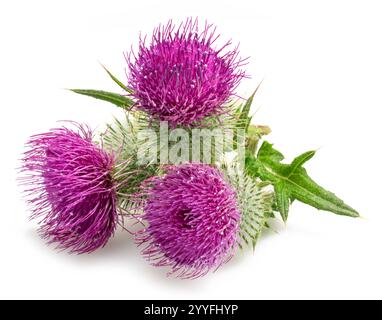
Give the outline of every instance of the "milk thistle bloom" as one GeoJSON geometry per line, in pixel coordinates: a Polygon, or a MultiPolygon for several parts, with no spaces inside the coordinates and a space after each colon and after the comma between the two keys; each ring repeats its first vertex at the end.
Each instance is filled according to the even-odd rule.
{"type": "Polygon", "coordinates": [[[143,254],[154,266],[167,266],[172,274],[181,278],[196,278],[216,269],[231,258],[238,248],[249,246],[254,248],[263,230],[271,225],[267,222],[279,215],[286,223],[292,202],[299,201],[319,209],[351,217],[359,217],[359,213],[331,192],[318,185],[308,174],[304,164],[316,154],[312,150],[301,154],[288,164],[284,160],[284,155],[263,137],[271,131],[267,126],[253,126],[250,110],[256,91],[244,102],[232,101],[238,84],[246,75],[241,68],[246,62],[239,57],[238,46],[230,49],[231,41],[219,47],[214,26],[207,23],[200,29],[197,19],[189,19],[177,27],[171,21],[155,29],[148,45],[145,38],[141,38],[138,51],[127,54],[128,73],[126,86],[104,67],[111,78],[125,94],[89,89],[72,89],[73,92],[109,102],[127,111],[125,122],[117,120],[108,126],[98,145],[92,142],[93,134],[89,128],[77,124],[77,130],[57,129],[32,137],[27,144],[29,150],[24,154],[22,170],[24,174],[22,179],[32,211],[32,218],[39,218],[41,235],[59,248],[78,253],[87,253],[105,245],[119,224],[128,231],[123,224],[124,217],[135,218],[145,226],[134,234],[136,242],[141,245],[143,254]],[[163,166],[164,161],[161,152],[183,151],[176,148],[180,142],[187,151],[198,152],[202,161],[213,160],[214,166],[196,163],[173,166],[163,166]],[[192,141],[203,139],[203,148],[195,149],[177,139],[170,139],[171,134],[162,139],[161,121],[167,121],[171,128],[180,129],[175,136],[180,138],[192,136],[192,141]],[[209,139],[214,138],[209,158],[203,133],[194,139],[195,128],[211,129],[209,139]],[[215,130],[216,126],[228,135],[229,146],[217,149],[219,138],[215,130]],[[144,151],[150,151],[150,161],[142,161],[144,151]],[[159,135],[160,141],[145,138],[159,135]],[[242,151],[240,139],[247,149],[242,151]]]}
{"type": "Polygon", "coordinates": [[[143,255],[156,266],[167,266],[171,268],[170,274],[175,274],[181,278],[193,278],[201,276],[214,269],[230,259],[236,247],[240,222],[240,215],[236,198],[236,193],[224,179],[222,174],[216,168],[203,164],[185,164],[177,166],[170,166],[164,176],[151,178],[144,186],[144,193],[146,198],[142,207],[144,212],[142,217],[147,223],[147,227],[138,232],[136,236],[137,242],[144,245],[143,255]]]}
{"type": "Polygon", "coordinates": [[[217,49],[214,45],[218,37],[213,26],[206,23],[203,29],[199,30],[198,20],[189,19],[177,28],[170,20],[165,26],[160,26],[154,30],[150,45],[146,46],[145,38],[140,40],[138,55],[131,53],[127,56],[129,72],[128,85],[133,91],[132,95],[136,98],[137,108],[146,112],[154,118],[163,121],[167,121],[173,126],[181,125],[190,126],[209,116],[216,116],[225,112],[223,106],[235,93],[235,89],[246,73],[239,68],[244,64],[244,60],[239,58],[238,48],[236,47],[229,51],[230,41],[217,49]]]}
{"type": "Polygon", "coordinates": [[[28,201],[32,206],[32,218],[41,218],[39,230],[43,238],[47,239],[50,243],[55,243],[59,249],[68,249],[72,252],[79,253],[88,253],[105,245],[114,232],[117,224],[116,193],[112,177],[114,157],[93,144],[91,130],[84,126],[78,125],[78,131],[63,128],[53,129],[46,133],[32,136],[27,144],[28,150],[24,155],[22,168],[24,175],[22,182],[27,188],[28,201]]]}

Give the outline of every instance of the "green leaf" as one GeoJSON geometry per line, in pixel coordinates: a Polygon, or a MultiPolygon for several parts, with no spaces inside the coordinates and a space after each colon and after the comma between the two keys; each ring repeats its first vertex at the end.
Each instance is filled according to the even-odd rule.
{"type": "Polygon", "coordinates": [[[252,116],[249,116],[249,114],[254,97],[258,90],[261,84],[261,81],[253,93],[248,99],[241,110],[239,118],[239,122],[243,128],[247,131],[248,128],[252,119],[252,116]]]}
{"type": "Polygon", "coordinates": [[[104,69],[108,74],[113,81],[120,87],[124,90],[129,93],[133,93],[134,91],[126,86],[110,72],[105,66],[101,64],[104,69]]]}
{"type": "Polygon", "coordinates": [[[289,196],[290,198],[290,194],[286,184],[281,181],[277,183],[274,186],[275,195],[277,208],[284,222],[285,221],[286,221],[288,216],[290,201],[289,196]]]}
{"type": "Polygon", "coordinates": [[[315,151],[309,151],[300,155],[293,160],[291,164],[285,164],[280,162],[285,158],[280,152],[273,148],[272,144],[265,141],[260,148],[257,155],[257,160],[253,155],[247,154],[246,162],[249,174],[260,177],[263,181],[270,181],[274,186],[276,197],[277,208],[281,215],[284,221],[287,219],[289,206],[291,202],[295,199],[312,206],[318,209],[332,212],[336,214],[354,217],[359,217],[359,213],[346,204],[334,194],[326,190],[320,186],[309,177],[306,170],[303,165],[314,156],[315,151]]]}
{"type": "Polygon", "coordinates": [[[134,104],[133,100],[125,96],[115,93],[98,90],[84,89],[69,89],[72,91],[76,93],[88,96],[105,101],[112,103],[119,107],[126,108],[130,107],[134,104]]]}

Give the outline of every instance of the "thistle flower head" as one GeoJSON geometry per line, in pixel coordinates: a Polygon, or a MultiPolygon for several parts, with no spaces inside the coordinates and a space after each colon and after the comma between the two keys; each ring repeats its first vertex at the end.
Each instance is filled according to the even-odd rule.
{"type": "Polygon", "coordinates": [[[214,44],[219,36],[215,34],[215,28],[211,25],[206,23],[204,27],[199,30],[198,20],[189,19],[177,28],[170,20],[166,26],[160,26],[154,30],[150,45],[146,46],[145,39],[141,39],[138,54],[129,54],[128,59],[129,75],[128,79],[130,87],[134,90],[133,94],[137,100],[137,107],[145,111],[156,119],[169,122],[172,126],[181,125],[190,126],[209,116],[214,116],[224,113],[224,105],[234,93],[238,84],[245,74],[240,68],[245,60],[240,59],[237,46],[229,51],[230,42],[216,49],[214,44]]]}
{"type": "Polygon", "coordinates": [[[147,221],[147,227],[137,233],[137,242],[144,245],[143,254],[156,266],[171,266],[171,273],[183,278],[193,278],[204,275],[210,270],[216,268],[229,259],[232,255],[236,246],[240,221],[240,213],[238,209],[235,192],[223,178],[222,174],[216,169],[210,166],[202,164],[185,164],[169,167],[165,176],[152,178],[144,187],[146,199],[143,205],[144,214],[142,218],[147,221]]]}
{"type": "Polygon", "coordinates": [[[111,177],[114,161],[113,157],[92,143],[92,131],[86,127],[78,125],[77,131],[65,128],[52,129],[48,132],[31,137],[27,144],[29,150],[24,154],[22,170],[26,173],[22,179],[22,184],[26,186],[28,201],[32,206],[32,218],[41,218],[40,234],[51,243],[55,243],[59,249],[68,249],[72,252],[81,253],[87,253],[105,245],[116,229],[117,217],[115,187],[111,177]]]}

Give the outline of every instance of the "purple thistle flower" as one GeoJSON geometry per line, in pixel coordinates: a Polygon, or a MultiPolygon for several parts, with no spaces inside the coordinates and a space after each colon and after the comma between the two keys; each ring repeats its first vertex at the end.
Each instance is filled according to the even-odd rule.
{"type": "Polygon", "coordinates": [[[236,246],[240,221],[240,214],[237,203],[235,191],[231,187],[224,179],[222,174],[216,169],[210,166],[202,164],[187,164],[169,167],[166,176],[150,178],[143,186],[145,199],[143,206],[144,213],[142,217],[149,225],[137,233],[136,238],[138,244],[144,244],[143,255],[156,266],[171,266],[171,273],[183,278],[195,278],[203,275],[212,269],[216,268],[230,259],[236,246]]]}
{"type": "Polygon", "coordinates": [[[127,60],[130,73],[128,77],[129,85],[133,90],[133,94],[137,100],[137,108],[146,112],[156,119],[169,122],[172,126],[181,125],[187,126],[192,125],[208,116],[215,116],[224,113],[223,104],[229,100],[240,81],[245,76],[245,72],[239,69],[244,64],[244,60],[240,59],[237,47],[228,52],[227,48],[231,45],[231,41],[218,48],[214,48],[214,44],[219,36],[215,34],[216,28],[206,23],[203,30],[199,31],[198,20],[188,19],[176,29],[174,24],[170,20],[166,26],[160,26],[154,30],[150,46],[146,47],[145,39],[141,39],[137,56],[133,54],[128,55],[127,60]]]}
{"type": "Polygon", "coordinates": [[[32,136],[26,146],[30,148],[24,155],[22,169],[24,173],[22,184],[28,187],[26,191],[28,200],[32,207],[32,213],[31,218],[41,218],[39,230],[43,238],[47,239],[50,243],[56,243],[58,248],[65,249],[78,253],[89,253],[100,247],[104,246],[115,231],[117,221],[116,198],[115,187],[111,177],[114,161],[113,157],[92,143],[92,131],[88,128],[78,124],[78,132],[65,128],[53,129],[46,133],[32,136]]]}

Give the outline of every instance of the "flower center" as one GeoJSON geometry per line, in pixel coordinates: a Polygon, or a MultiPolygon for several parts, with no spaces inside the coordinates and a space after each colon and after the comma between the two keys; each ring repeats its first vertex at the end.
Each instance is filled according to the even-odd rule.
{"type": "Polygon", "coordinates": [[[191,225],[192,220],[191,215],[191,209],[187,208],[183,208],[178,211],[177,216],[176,216],[178,221],[183,228],[190,229],[192,228],[192,223],[191,225]]]}

